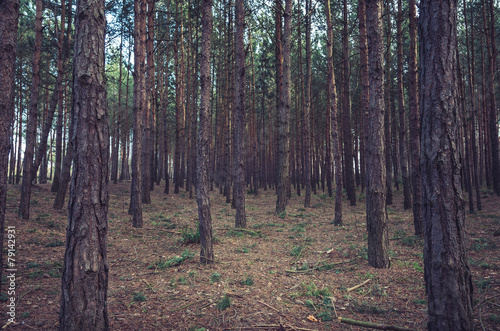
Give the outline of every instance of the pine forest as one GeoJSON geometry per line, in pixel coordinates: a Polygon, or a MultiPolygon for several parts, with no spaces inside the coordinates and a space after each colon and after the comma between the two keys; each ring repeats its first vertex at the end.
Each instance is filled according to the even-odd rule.
{"type": "Polygon", "coordinates": [[[500,0],[0,0],[0,328],[8,330],[367,330],[500,330],[500,61],[500,0]]]}

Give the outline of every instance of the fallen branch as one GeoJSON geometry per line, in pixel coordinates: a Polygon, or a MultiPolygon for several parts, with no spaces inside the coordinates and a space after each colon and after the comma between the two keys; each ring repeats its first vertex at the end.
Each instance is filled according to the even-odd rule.
{"type": "Polygon", "coordinates": [[[371,279],[368,279],[366,280],[362,283],[355,286],[351,288],[347,289],[347,292],[349,292],[361,287],[367,284],[371,279]]]}
{"type": "Polygon", "coordinates": [[[405,331],[410,331],[410,329],[405,328],[391,325],[387,325],[369,322],[364,321],[360,321],[342,317],[338,317],[339,322],[352,325],[370,328],[382,330],[386,330],[405,331]]]}
{"type": "Polygon", "coordinates": [[[256,301],[266,306],[271,309],[275,310],[275,311],[279,313],[281,312],[277,309],[262,301],[258,300],[256,301]]]}

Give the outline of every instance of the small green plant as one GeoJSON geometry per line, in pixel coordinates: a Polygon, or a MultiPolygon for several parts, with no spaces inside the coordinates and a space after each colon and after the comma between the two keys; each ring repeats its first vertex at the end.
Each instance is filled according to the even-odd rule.
{"type": "Polygon", "coordinates": [[[402,239],[402,245],[409,247],[413,247],[418,246],[422,247],[423,245],[423,239],[417,236],[413,236],[413,235],[411,236],[406,236],[403,238],[402,239]]]}
{"type": "Polygon", "coordinates": [[[31,279],[37,279],[42,278],[44,273],[43,272],[42,270],[38,269],[37,269],[32,272],[28,274],[28,277],[31,279]]]}
{"type": "Polygon", "coordinates": [[[426,305],[427,304],[427,300],[425,299],[417,299],[413,301],[416,305],[417,304],[426,305]]]}
{"type": "Polygon", "coordinates": [[[28,311],[24,312],[21,314],[22,319],[23,318],[27,318],[30,317],[30,312],[28,311]]]}
{"type": "Polygon", "coordinates": [[[64,246],[65,244],[64,242],[58,239],[55,239],[45,245],[45,247],[55,247],[64,246]]]}
{"type": "Polygon", "coordinates": [[[305,247],[305,245],[301,244],[303,245],[293,246],[293,247],[290,253],[290,255],[297,257],[300,256],[305,247]]]}
{"type": "Polygon", "coordinates": [[[250,252],[248,248],[244,246],[242,248],[238,248],[234,251],[237,253],[248,253],[250,252]]]}
{"type": "Polygon", "coordinates": [[[200,233],[198,228],[195,232],[195,230],[186,227],[181,230],[181,237],[179,240],[180,243],[184,245],[196,244],[200,243],[200,233]]]}
{"type": "Polygon", "coordinates": [[[306,285],[306,294],[309,296],[316,297],[316,298],[320,297],[324,297],[331,296],[331,293],[328,287],[322,289],[318,289],[314,282],[310,282],[310,283],[306,285]]]}
{"type": "Polygon", "coordinates": [[[9,298],[6,292],[2,292],[1,294],[0,292],[0,300],[1,302],[5,302],[9,300],[9,298]]]}
{"type": "Polygon", "coordinates": [[[40,264],[35,262],[28,262],[27,264],[27,268],[36,268],[40,266],[40,264]]]}
{"type": "Polygon", "coordinates": [[[212,284],[217,282],[220,281],[221,277],[222,277],[220,273],[216,272],[215,272],[211,274],[210,279],[210,283],[212,284]]]}
{"type": "Polygon", "coordinates": [[[490,315],[488,318],[488,320],[497,324],[500,324],[500,315],[490,315]]]}
{"type": "Polygon", "coordinates": [[[187,249],[186,250],[182,252],[180,256],[175,256],[165,261],[161,260],[162,259],[147,267],[150,269],[163,269],[168,268],[173,266],[177,266],[181,264],[185,261],[193,257],[195,254],[187,249]]]}
{"type": "Polygon", "coordinates": [[[301,232],[305,232],[305,228],[307,224],[305,223],[300,223],[300,224],[293,226],[289,231],[298,233],[301,232]]]}
{"type": "Polygon", "coordinates": [[[245,279],[241,282],[243,285],[252,286],[254,283],[253,278],[251,276],[247,276],[246,279],[245,279]]]}
{"type": "Polygon", "coordinates": [[[226,294],[218,301],[217,306],[217,308],[221,311],[222,311],[230,307],[231,306],[231,302],[230,297],[226,294]]]}
{"type": "Polygon", "coordinates": [[[286,215],[286,212],[281,212],[278,216],[282,219],[284,219],[286,215]]]}
{"type": "Polygon", "coordinates": [[[146,301],[146,296],[141,292],[134,292],[133,297],[132,295],[132,300],[138,302],[142,302],[146,301]]]}
{"type": "Polygon", "coordinates": [[[475,239],[473,245],[472,243],[471,249],[476,252],[478,252],[484,250],[493,250],[497,248],[496,243],[487,238],[477,238],[479,239],[475,239]]]}

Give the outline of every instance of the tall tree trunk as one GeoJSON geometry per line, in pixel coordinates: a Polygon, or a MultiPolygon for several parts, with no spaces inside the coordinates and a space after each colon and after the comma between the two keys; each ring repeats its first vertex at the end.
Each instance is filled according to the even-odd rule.
{"type": "Polygon", "coordinates": [[[236,9],[235,15],[236,33],[235,40],[236,52],[235,83],[234,102],[235,110],[234,135],[235,139],[234,144],[233,168],[235,181],[234,184],[234,201],[236,209],[235,222],[235,227],[242,228],[246,228],[245,203],[245,175],[244,170],[245,142],[245,128],[246,124],[245,93],[246,84],[244,38],[244,28],[245,16],[243,0],[236,0],[236,9]]]}
{"type": "MultiPolygon", "coordinates": [[[[3,245],[5,229],[5,220],[7,189],[7,174],[8,166],[7,162],[10,148],[10,138],[11,128],[13,124],[15,103],[15,69],[17,50],[17,36],[19,12],[20,5],[19,0],[5,0],[0,3],[0,278],[1,280],[3,269],[3,245]]],[[[15,228],[13,232],[9,227],[8,234],[15,234],[15,228]]],[[[10,156],[15,158],[13,155],[15,151],[13,149],[10,156]]]]}
{"type": "Polygon", "coordinates": [[[343,0],[343,19],[342,42],[343,72],[343,109],[342,116],[343,130],[344,158],[345,170],[344,168],[346,191],[351,206],[356,206],[356,197],[355,180],[353,164],[353,142],[351,118],[350,77],[350,65],[348,25],[347,0],[343,0]]]}
{"type": "Polygon", "coordinates": [[[106,19],[104,14],[105,0],[95,1],[80,0],[77,4],[75,27],[75,37],[73,101],[75,133],[71,138],[74,151],[74,169],[72,178],[65,254],[62,281],[60,320],[59,330],[108,330],[107,298],[108,276],[107,249],[108,195],[108,178],[109,138],[104,71],[104,57],[106,19]]]}
{"type": "Polygon", "coordinates": [[[420,4],[420,18],[419,22],[420,40],[420,97],[422,116],[421,163],[422,167],[423,211],[425,231],[424,257],[426,289],[428,297],[428,330],[473,330],[472,281],[468,261],[464,203],[461,189],[460,162],[458,147],[460,119],[458,112],[456,45],[457,25],[457,0],[441,1],[423,0],[420,4]]]}
{"type": "MultiPolygon", "coordinates": [[[[490,27],[489,36],[490,40],[488,50],[490,71],[488,76],[490,104],[489,113],[489,126],[491,146],[491,168],[493,187],[496,194],[500,197],[500,149],[499,134],[498,117],[496,97],[496,88],[495,84],[497,65],[496,35],[494,11],[494,7],[493,0],[488,0],[489,9],[490,27]]],[[[484,5],[484,0],[483,1],[483,7],[484,5]]]]}
{"type": "Polygon", "coordinates": [[[33,179],[31,175],[32,171],[34,152],[36,140],[36,131],[38,114],[38,110],[40,77],[40,62],[42,35],[42,15],[43,7],[42,0],[36,0],[35,36],[35,46],[33,55],[31,92],[29,113],[26,137],[26,145],[24,157],[24,163],[23,178],[21,186],[21,197],[18,212],[19,217],[25,220],[29,220],[30,206],[30,201],[32,185],[31,183],[33,179]]]}
{"type": "Polygon", "coordinates": [[[154,22],[155,10],[154,12],[155,1],[151,0],[147,0],[147,10],[146,14],[147,20],[147,38],[145,43],[146,51],[146,83],[145,81],[146,88],[144,97],[145,99],[145,108],[143,114],[143,125],[141,157],[141,198],[142,203],[149,204],[151,203],[152,171],[151,163],[153,155],[151,151],[153,147],[153,144],[152,115],[155,111],[154,92],[155,87],[154,84],[154,74],[155,72],[153,47],[154,33],[154,22]]]}
{"type": "MultiPolygon", "coordinates": [[[[327,25],[327,57],[328,77],[329,101],[328,106],[330,110],[331,130],[334,159],[336,192],[335,197],[335,208],[334,225],[342,225],[343,221],[342,216],[342,200],[343,186],[341,152],[340,148],[338,122],[337,121],[337,95],[334,70],[333,61],[333,26],[330,7],[330,0],[326,0],[326,6],[325,6],[327,25]]],[[[326,153],[331,153],[328,149],[326,153]]]]}
{"type": "Polygon", "coordinates": [[[402,25],[403,21],[402,8],[402,0],[398,0],[397,27],[397,61],[398,65],[397,74],[397,80],[398,87],[397,91],[398,95],[399,123],[399,145],[400,163],[402,180],[404,201],[403,204],[405,210],[410,209],[411,207],[411,202],[410,183],[408,169],[408,155],[406,137],[406,122],[404,98],[403,75],[403,38],[402,25]]]}
{"type": "MultiPolygon", "coordinates": [[[[311,204],[311,174],[312,170],[311,163],[311,115],[311,81],[312,77],[311,68],[311,18],[308,14],[305,20],[306,20],[306,71],[305,75],[304,100],[303,135],[304,147],[303,145],[304,153],[304,165],[305,187],[305,192],[304,207],[308,208],[311,204]]],[[[309,13],[311,6],[311,0],[306,0],[306,13],[309,13]]]]}
{"type": "Polygon", "coordinates": [[[286,211],[286,207],[288,203],[290,192],[290,177],[289,172],[290,164],[289,160],[290,154],[290,110],[291,76],[291,27],[292,5],[292,0],[285,0],[284,23],[283,37],[282,41],[283,49],[283,81],[282,92],[280,100],[278,118],[278,178],[277,191],[276,214],[280,214],[286,211]]]}
{"type": "Polygon", "coordinates": [[[391,147],[393,143],[391,140],[391,93],[392,89],[391,70],[392,56],[391,52],[392,34],[392,15],[389,3],[386,2],[386,6],[384,6],[384,15],[387,21],[385,37],[386,37],[385,63],[384,72],[385,76],[384,79],[385,83],[384,90],[384,106],[385,104],[384,118],[385,154],[386,184],[386,205],[393,205],[392,180],[393,182],[392,161],[392,149],[391,147]]]}
{"type": "Polygon", "coordinates": [[[417,57],[417,24],[415,0],[409,0],[410,45],[409,64],[409,87],[410,121],[410,139],[412,172],[413,194],[413,212],[415,235],[419,236],[423,236],[422,196],[422,190],[420,164],[420,115],[418,99],[418,80],[417,57]]]}
{"type": "Polygon", "coordinates": [[[211,126],[210,105],[211,84],[210,61],[212,29],[212,0],[203,0],[202,7],[202,33],[200,67],[200,76],[201,98],[199,117],[199,123],[197,151],[197,175],[196,196],[198,207],[200,238],[201,247],[200,254],[200,263],[210,264],[214,262],[214,254],[212,240],[212,225],[209,192],[210,170],[209,166],[210,132],[209,127],[211,126]]]}
{"type": "Polygon", "coordinates": [[[359,0],[358,4],[359,28],[359,37],[360,59],[360,69],[362,92],[361,102],[362,108],[361,113],[362,131],[364,136],[360,137],[362,142],[361,157],[361,184],[362,192],[366,185],[366,146],[368,137],[369,95],[368,49],[367,41],[366,18],[366,4],[365,0],[359,0]]]}
{"type": "Polygon", "coordinates": [[[366,0],[368,43],[369,56],[370,102],[368,124],[368,141],[366,146],[367,192],[366,206],[368,239],[368,261],[371,266],[377,268],[390,268],[388,233],[388,224],[386,206],[386,181],[384,133],[384,111],[386,111],[384,102],[383,38],[381,13],[382,0],[366,0]]]}
{"type": "Polygon", "coordinates": [[[134,0],[134,66],[133,105],[134,118],[133,125],[133,136],[132,167],[131,198],[129,212],[133,217],[132,227],[139,228],[143,227],[142,206],[142,195],[141,190],[143,189],[142,180],[142,172],[144,157],[142,156],[144,132],[144,114],[147,110],[146,103],[146,82],[145,78],[146,68],[145,58],[146,48],[146,18],[147,4],[146,0],[134,0]]]}

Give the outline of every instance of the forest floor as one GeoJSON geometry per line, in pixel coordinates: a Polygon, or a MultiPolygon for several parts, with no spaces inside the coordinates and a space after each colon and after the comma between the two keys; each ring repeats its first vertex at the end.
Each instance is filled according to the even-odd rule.
{"type": "MultiPolygon", "coordinates": [[[[293,194],[285,215],[275,215],[275,192],[260,190],[258,195],[246,194],[247,230],[234,229],[234,211],[216,191],[211,195],[216,261],[212,266],[199,264],[199,245],[190,243],[195,238],[197,219],[196,201],[183,191],[177,195],[163,193],[163,185],[152,192],[152,203],[144,206],[144,228],[138,229],[131,228],[131,218],[127,213],[130,188],[130,182],[110,184],[108,248],[109,274],[108,311],[111,330],[360,330],[364,328],[338,322],[338,317],[420,330],[426,329],[427,307],[423,274],[423,241],[413,236],[412,212],[403,210],[401,192],[395,192],[394,204],[388,207],[391,269],[374,269],[368,265],[364,194],[359,194],[357,207],[344,202],[344,226],[334,227],[331,223],[334,213],[334,199],[319,191],[312,198],[311,208],[303,209],[303,198],[293,194]]],[[[17,298],[16,317],[18,324],[8,326],[6,330],[57,330],[67,211],[52,210],[53,197],[49,184],[33,186],[30,221],[22,221],[15,216],[19,200],[19,186],[10,187],[8,194],[7,226],[16,226],[16,294],[17,298]]],[[[482,193],[483,211],[465,215],[470,237],[470,265],[473,275],[476,330],[500,330],[500,238],[491,235],[500,225],[500,198],[485,189],[482,193]]],[[[4,292],[0,306],[0,327],[6,324],[6,296],[4,292]]],[[[6,289],[5,278],[1,290],[6,289]]]]}

